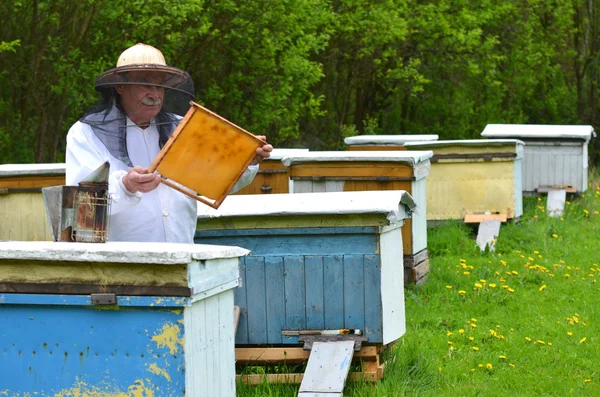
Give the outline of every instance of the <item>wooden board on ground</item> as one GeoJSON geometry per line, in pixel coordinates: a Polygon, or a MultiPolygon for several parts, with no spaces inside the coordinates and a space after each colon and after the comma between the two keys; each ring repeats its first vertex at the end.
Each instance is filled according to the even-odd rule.
{"type": "Polygon", "coordinates": [[[350,340],[345,341],[325,342],[314,342],[302,382],[299,391],[299,397],[303,397],[314,396],[315,394],[328,393],[328,395],[341,397],[349,371],[354,349],[354,341],[350,340]]]}
{"type": "Polygon", "coordinates": [[[464,223],[481,223],[485,221],[492,220],[498,220],[503,223],[506,223],[508,217],[507,214],[466,214],[464,218],[464,223]]]}

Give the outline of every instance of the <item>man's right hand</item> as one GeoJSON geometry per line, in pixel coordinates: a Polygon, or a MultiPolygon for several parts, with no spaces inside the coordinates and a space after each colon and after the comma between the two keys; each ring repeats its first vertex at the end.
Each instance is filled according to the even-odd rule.
{"type": "Polygon", "coordinates": [[[122,177],[122,182],[125,187],[130,193],[143,192],[145,193],[153,190],[159,185],[161,181],[161,177],[159,175],[152,173],[148,173],[148,169],[140,166],[135,166],[126,174],[122,177]]]}

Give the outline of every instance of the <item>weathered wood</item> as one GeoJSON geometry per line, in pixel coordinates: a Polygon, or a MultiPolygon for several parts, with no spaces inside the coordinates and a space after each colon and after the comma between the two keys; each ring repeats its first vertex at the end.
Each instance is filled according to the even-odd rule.
{"type": "MultiPolygon", "coordinates": [[[[404,267],[407,268],[415,267],[416,266],[425,260],[429,258],[427,249],[424,249],[412,255],[409,255],[405,254],[404,257],[404,267]]],[[[404,239],[404,234],[403,237],[404,239]]]]}
{"type": "Polygon", "coordinates": [[[338,177],[342,176],[346,179],[353,177],[393,177],[410,178],[414,177],[414,173],[413,166],[395,163],[381,162],[352,162],[352,167],[349,168],[338,162],[321,162],[317,164],[313,163],[309,164],[294,164],[290,169],[290,177],[338,177]]]}
{"type": "Polygon", "coordinates": [[[481,223],[487,221],[493,220],[497,220],[503,223],[507,222],[507,218],[508,218],[507,214],[466,214],[464,218],[464,223],[481,223]]]}
{"type": "Polygon", "coordinates": [[[64,185],[65,183],[65,174],[60,174],[58,175],[23,175],[7,177],[0,177],[0,188],[7,188],[11,189],[24,188],[39,188],[51,186],[64,185]]]}
{"type": "Polygon", "coordinates": [[[110,285],[76,284],[59,284],[55,283],[51,284],[15,283],[0,283],[0,293],[20,293],[41,294],[84,295],[96,293],[113,293],[117,295],[136,296],[180,296],[187,297],[191,296],[191,288],[183,287],[153,286],[110,285]]]}
{"type": "Polygon", "coordinates": [[[5,259],[0,261],[0,282],[4,283],[66,284],[110,285],[153,286],[187,287],[187,266],[183,265],[135,264],[52,261],[40,260],[23,260],[5,259]]]}
{"type": "MultiPolygon", "coordinates": [[[[287,364],[301,363],[308,360],[310,352],[305,350],[301,347],[292,347],[288,348],[278,347],[268,347],[246,348],[237,347],[235,350],[235,357],[237,365],[254,365],[287,364]]],[[[377,360],[382,347],[379,345],[377,346],[363,346],[359,352],[355,352],[352,360],[373,361],[377,360]]]]}
{"type": "Polygon", "coordinates": [[[336,395],[341,397],[349,371],[355,342],[350,340],[342,340],[344,341],[326,342],[314,342],[304,375],[299,390],[299,396],[307,396],[324,393],[334,396],[336,395]]]}
{"type": "Polygon", "coordinates": [[[429,257],[419,263],[411,267],[404,267],[404,278],[405,284],[413,284],[420,285],[425,282],[430,270],[429,263],[429,257]]]}

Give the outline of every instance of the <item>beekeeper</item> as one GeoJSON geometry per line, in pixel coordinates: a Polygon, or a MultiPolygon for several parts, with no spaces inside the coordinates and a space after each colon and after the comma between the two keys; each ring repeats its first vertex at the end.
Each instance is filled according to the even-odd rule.
{"type": "MultiPolygon", "coordinates": [[[[189,108],[189,102],[194,96],[193,83],[188,73],[175,67],[167,66],[164,56],[157,48],[143,44],[137,44],[125,50],[119,57],[116,67],[105,72],[97,78],[95,87],[102,95],[102,101],[91,109],[70,128],[67,137],[66,162],[66,185],[76,185],[105,161],[110,162],[109,190],[112,198],[109,232],[109,241],[136,241],[193,243],[197,214],[197,201],[161,183],[160,175],[148,172],[148,168],[189,108]]],[[[258,163],[269,156],[273,148],[269,143],[257,149],[255,158],[233,189],[232,193],[249,184],[258,172],[258,163]]],[[[266,136],[257,137],[266,142],[266,136]]]]}

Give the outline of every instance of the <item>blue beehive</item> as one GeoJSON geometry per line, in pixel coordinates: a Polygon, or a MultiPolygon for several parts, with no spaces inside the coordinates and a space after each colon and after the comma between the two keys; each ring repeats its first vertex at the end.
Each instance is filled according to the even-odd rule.
{"type": "Polygon", "coordinates": [[[366,191],[358,192],[283,194],[256,196],[230,196],[217,211],[207,207],[199,209],[198,227],[195,242],[206,244],[235,245],[251,250],[251,255],[241,259],[241,286],[235,290],[235,303],[242,309],[236,339],[237,345],[266,344],[297,344],[298,336],[288,336],[294,331],[319,330],[360,329],[368,338],[368,343],[386,344],[399,338],[405,331],[403,260],[401,225],[415,207],[411,196],[404,191],[366,191]]]}

